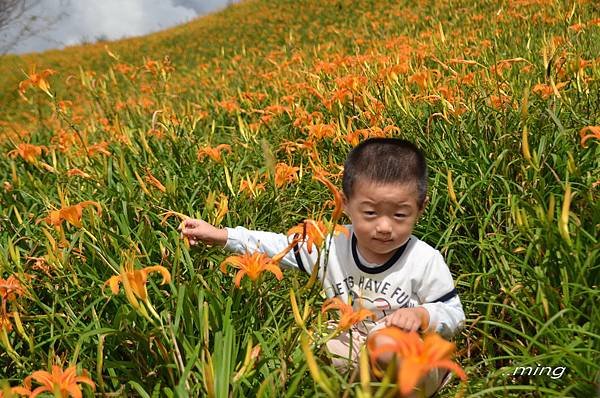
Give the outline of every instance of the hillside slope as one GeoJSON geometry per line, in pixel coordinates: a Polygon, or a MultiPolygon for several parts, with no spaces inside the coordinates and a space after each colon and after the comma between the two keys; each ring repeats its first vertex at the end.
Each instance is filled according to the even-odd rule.
{"type": "MultiPolygon", "coordinates": [[[[490,1],[326,0],[250,0],[181,26],[144,37],[0,59],[0,385],[25,386],[35,371],[76,366],[78,375],[88,374],[99,393],[148,396],[362,396],[391,394],[401,381],[391,374],[384,383],[369,383],[368,372],[341,374],[330,365],[325,348],[327,318],[338,319],[338,314],[321,312],[324,295],[310,277],[297,271],[265,272],[253,281],[222,263],[228,253],[206,244],[192,249],[177,231],[181,220],[192,216],[221,227],[237,225],[284,233],[297,224],[304,231],[331,218],[336,190],[323,184],[326,178],[339,188],[346,153],[368,137],[401,137],[415,142],[427,156],[429,175],[428,205],[413,233],[441,252],[452,273],[467,316],[466,325],[456,337],[457,361],[469,377],[464,389],[473,396],[593,396],[599,383],[600,273],[600,24],[598,2],[545,0],[490,1]]],[[[441,395],[453,396],[464,387],[454,380],[441,395]]],[[[314,228],[316,242],[325,236],[314,228]]]]}

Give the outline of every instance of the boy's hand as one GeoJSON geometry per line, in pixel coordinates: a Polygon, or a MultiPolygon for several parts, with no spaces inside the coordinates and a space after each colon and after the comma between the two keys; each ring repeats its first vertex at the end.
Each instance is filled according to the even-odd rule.
{"type": "Polygon", "coordinates": [[[429,313],[424,307],[416,307],[414,308],[402,308],[397,310],[393,313],[385,318],[385,324],[387,327],[391,326],[395,326],[407,331],[417,331],[420,329],[424,330],[427,329],[429,322],[429,313]]]}
{"type": "Polygon", "coordinates": [[[218,244],[223,246],[226,244],[228,236],[226,229],[220,229],[200,219],[187,219],[181,223],[179,228],[181,232],[181,238],[188,238],[190,246],[194,246],[200,241],[209,244],[218,244]]]}

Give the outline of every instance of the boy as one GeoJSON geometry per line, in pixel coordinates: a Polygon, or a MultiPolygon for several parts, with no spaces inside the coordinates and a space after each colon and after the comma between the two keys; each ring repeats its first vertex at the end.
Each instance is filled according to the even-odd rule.
{"type": "MultiPolygon", "coordinates": [[[[349,360],[356,364],[359,350],[372,331],[387,326],[395,326],[408,331],[433,330],[448,338],[458,330],[465,318],[450,272],[439,252],[412,235],[415,223],[424,210],[427,200],[427,172],[425,158],[419,149],[408,141],[391,138],[371,138],[361,143],[350,152],[344,166],[343,185],[343,207],[352,224],[345,227],[350,231],[349,238],[342,234],[334,236],[329,246],[328,259],[321,258],[319,276],[328,297],[338,296],[346,303],[350,298],[355,309],[362,307],[376,313],[377,321],[365,320],[355,325],[349,333],[343,333],[327,343],[328,351],[345,359],[333,358],[335,367],[343,368],[349,360]]],[[[201,220],[188,220],[183,224],[182,235],[188,237],[192,245],[200,241],[224,245],[226,249],[237,252],[259,249],[272,257],[288,246],[290,239],[286,235],[260,231],[251,231],[242,227],[219,229],[201,220]]],[[[280,265],[297,268],[310,274],[317,259],[316,249],[309,252],[306,244],[302,243],[284,257],[280,265]]],[[[425,379],[423,387],[427,396],[434,393],[439,387],[447,372],[434,370],[425,379]]],[[[386,341],[375,341],[377,346],[386,341]]]]}

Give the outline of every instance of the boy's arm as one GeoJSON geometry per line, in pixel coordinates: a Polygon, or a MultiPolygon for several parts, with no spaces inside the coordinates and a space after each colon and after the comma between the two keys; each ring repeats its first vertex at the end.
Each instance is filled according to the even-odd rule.
{"type": "Polygon", "coordinates": [[[447,338],[451,337],[464,325],[465,317],[461,302],[457,294],[451,274],[441,255],[438,251],[435,256],[428,262],[424,273],[424,277],[417,293],[422,304],[419,306],[427,310],[429,317],[429,325],[428,329],[435,331],[447,338]]]}
{"type": "Polygon", "coordinates": [[[458,296],[455,296],[451,299],[444,302],[434,302],[421,304],[421,307],[425,308],[429,315],[429,329],[434,331],[449,339],[464,325],[465,317],[460,300],[458,296]]]}
{"type": "MultiPolygon", "coordinates": [[[[238,253],[261,251],[271,257],[286,249],[293,240],[293,236],[288,237],[284,234],[264,231],[250,230],[243,227],[239,226],[234,228],[224,228],[227,232],[227,239],[225,245],[225,249],[238,253]]],[[[283,267],[294,268],[310,273],[317,257],[315,248],[311,254],[306,249],[306,245],[300,242],[282,258],[280,263],[283,267]]]]}

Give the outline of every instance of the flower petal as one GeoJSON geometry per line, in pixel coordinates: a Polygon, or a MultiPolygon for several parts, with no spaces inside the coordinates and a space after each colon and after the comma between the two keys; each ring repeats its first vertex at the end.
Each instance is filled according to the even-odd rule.
{"type": "Polygon", "coordinates": [[[110,287],[111,291],[115,295],[119,293],[119,284],[121,281],[121,275],[117,275],[119,276],[112,276],[105,282],[104,287],[107,283],[110,287]]]}
{"type": "Polygon", "coordinates": [[[269,272],[273,273],[278,280],[282,280],[283,279],[283,275],[281,270],[279,266],[278,266],[274,264],[271,263],[264,265],[264,270],[271,271],[269,272]]]}
{"type": "Polygon", "coordinates": [[[234,285],[238,288],[240,287],[241,279],[246,275],[246,271],[245,270],[242,270],[238,271],[234,279],[234,285]]]}
{"type": "Polygon", "coordinates": [[[158,265],[154,266],[147,267],[141,270],[141,272],[145,273],[147,275],[153,272],[157,272],[161,274],[163,278],[161,284],[162,285],[167,284],[165,283],[170,283],[171,279],[171,276],[169,271],[163,266],[158,265]]]}
{"type": "Polygon", "coordinates": [[[426,374],[428,369],[417,361],[408,358],[403,360],[398,371],[397,380],[399,387],[400,391],[403,395],[407,395],[411,393],[415,388],[422,377],[426,374]]]}

